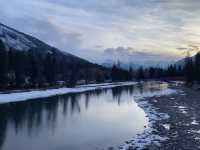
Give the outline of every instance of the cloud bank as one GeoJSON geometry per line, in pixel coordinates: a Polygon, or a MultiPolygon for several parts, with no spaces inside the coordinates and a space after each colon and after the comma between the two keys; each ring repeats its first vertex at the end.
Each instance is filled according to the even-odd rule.
{"type": "Polygon", "coordinates": [[[186,51],[192,44],[196,47],[200,46],[199,38],[200,34],[200,8],[200,0],[114,0],[101,1],[97,0],[58,0],[13,0],[11,1],[0,1],[0,21],[5,24],[32,35],[64,51],[70,52],[84,58],[101,63],[108,59],[112,59],[129,60],[134,61],[139,60],[166,61],[174,61],[184,56],[183,51],[186,51]]]}

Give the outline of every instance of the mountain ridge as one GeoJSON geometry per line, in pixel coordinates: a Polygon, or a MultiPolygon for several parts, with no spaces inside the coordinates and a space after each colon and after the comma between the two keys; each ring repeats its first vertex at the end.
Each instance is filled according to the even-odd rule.
{"type": "Polygon", "coordinates": [[[1,58],[0,67],[0,85],[0,89],[11,85],[17,88],[24,87],[24,85],[34,86],[38,86],[40,84],[44,85],[48,84],[53,85],[58,81],[65,81],[65,83],[74,84],[78,81],[82,80],[93,81],[98,80],[98,82],[106,79],[104,78],[109,76],[110,70],[98,64],[92,63],[87,60],[63,51],[51,46],[40,40],[34,37],[16,30],[1,23],[0,24],[0,60],[1,58]]]}
{"type": "Polygon", "coordinates": [[[54,47],[49,45],[33,36],[26,34],[13,28],[8,26],[1,23],[0,24],[0,38],[4,43],[7,47],[9,47],[13,48],[17,50],[21,50],[24,51],[32,49],[30,48],[35,48],[39,47],[46,53],[50,52],[51,53],[53,51],[58,53],[62,53],[64,55],[75,58],[76,60],[76,58],[89,63],[90,62],[86,60],[77,56],[73,55],[69,53],[58,49],[54,47]],[[20,43],[22,47],[19,47],[20,43]],[[23,43],[24,42],[26,43],[23,43]]]}

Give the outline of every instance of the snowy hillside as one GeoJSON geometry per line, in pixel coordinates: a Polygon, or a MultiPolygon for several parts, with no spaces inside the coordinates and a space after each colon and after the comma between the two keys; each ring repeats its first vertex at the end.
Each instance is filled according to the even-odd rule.
{"type": "Polygon", "coordinates": [[[62,84],[68,85],[72,85],[81,80],[85,79],[87,73],[87,80],[95,81],[97,74],[98,72],[102,81],[109,75],[109,70],[99,65],[91,63],[84,59],[78,57],[66,52],[62,51],[43,42],[34,37],[18,31],[14,29],[0,23],[0,85],[0,89],[12,88],[15,89],[27,88],[46,87],[58,85],[62,82],[62,84]]]}
{"type": "Polygon", "coordinates": [[[65,57],[67,62],[82,63],[89,63],[88,61],[78,57],[66,52],[62,51],[47,44],[41,41],[36,38],[26,34],[18,31],[12,28],[0,23],[0,40],[3,41],[4,44],[7,49],[13,48],[11,49],[15,49],[13,50],[27,51],[31,49],[35,51],[38,55],[45,55],[48,53],[56,53],[57,57],[61,57],[59,58],[65,57]]]}
{"type": "Polygon", "coordinates": [[[14,30],[12,30],[12,29],[1,24],[0,25],[0,38],[4,43],[7,46],[13,48],[17,50],[28,50],[33,47],[36,47],[36,45],[31,41],[24,36],[26,35],[21,34],[18,32],[14,30]]]}

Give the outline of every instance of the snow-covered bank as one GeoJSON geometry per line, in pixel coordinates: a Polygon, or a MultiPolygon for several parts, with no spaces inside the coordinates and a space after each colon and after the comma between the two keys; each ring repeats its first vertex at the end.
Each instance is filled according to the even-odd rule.
{"type": "Polygon", "coordinates": [[[117,83],[113,83],[97,84],[91,85],[93,84],[81,86],[73,88],[63,88],[55,89],[41,90],[37,90],[25,92],[12,93],[4,94],[0,94],[0,103],[6,103],[13,102],[24,101],[39,98],[52,97],[50,96],[61,95],[71,93],[77,93],[94,90],[99,89],[111,88],[115,87],[124,86],[133,85],[137,83],[138,82],[121,82],[117,83]]]}
{"type": "MultiPolygon", "coordinates": [[[[126,141],[125,144],[122,145],[117,148],[120,150],[125,150],[134,149],[141,150],[145,148],[145,146],[151,145],[155,145],[159,146],[161,141],[164,141],[168,139],[167,137],[162,137],[157,134],[156,135],[157,131],[153,126],[154,123],[160,120],[168,119],[169,117],[169,115],[168,114],[160,113],[157,112],[155,107],[154,107],[149,103],[148,102],[147,98],[154,97],[154,96],[157,97],[174,94],[178,92],[177,91],[172,89],[167,89],[169,88],[162,90],[153,92],[146,95],[135,95],[134,98],[138,105],[140,107],[144,110],[149,120],[149,122],[148,126],[144,131],[142,134],[140,134],[129,141],[126,141]]],[[[163,124],[163,128],[164,127],[167,125],[163,124]]]]}

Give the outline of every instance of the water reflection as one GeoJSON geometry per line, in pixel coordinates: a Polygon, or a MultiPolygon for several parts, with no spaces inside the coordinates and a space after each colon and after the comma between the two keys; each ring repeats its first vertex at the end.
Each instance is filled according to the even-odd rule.
{"type": "Polygon", "coordinates": [[[143,83],[133,86],[118,87],[111,89],[98,90],[85,92],[85,93],[70,94],[66,95],[40,99],[30,101],[6,104],[0,105],[0,150],[21,149],[19,150],[34,149],[42,150],[67,149],[75,150],[84,149],[93,149],[98,146],[100,147],[109,146],[113,144],[122,144],[117,142],[122,142],[142,131],[143,127],[147,122],[144,112],[139,108],[137,106],[133,100],[134,95],[143,94],[166,88],[166,84],[155,82],[150,82],[146,83],[143,83]],[[109,135],[100,134],[105,131],[111,134],[109,135]]]}

